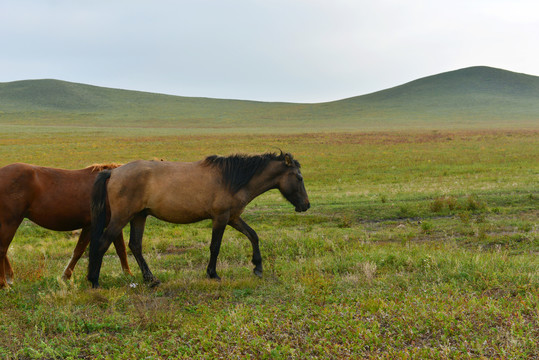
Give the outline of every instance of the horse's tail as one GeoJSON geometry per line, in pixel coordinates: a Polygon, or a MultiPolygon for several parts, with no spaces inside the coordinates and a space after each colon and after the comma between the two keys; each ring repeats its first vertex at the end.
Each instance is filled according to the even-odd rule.
{"type": "Polygon", "coordinates": [[[100,248],[102,247],[102,237],[106,225],[107,217],[107,181],[111,175],[111,170],[105,170],[100,172],[97,176],[92,189],[91,198],[91,237],[89,253],[89,266],[88,279],[93,282],[97,280],[96,275],[98,276],[100,264],[99,257],[100,248]]]}

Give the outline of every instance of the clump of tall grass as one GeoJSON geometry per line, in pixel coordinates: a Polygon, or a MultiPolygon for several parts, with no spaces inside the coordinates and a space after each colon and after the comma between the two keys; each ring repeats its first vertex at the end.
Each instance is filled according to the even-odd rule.
{"type": "Polygon", "coordinates": [[[438,213],[460,211],[480,211],[486,209],[486,203],[474,195],[470,195],[462,199],[458,199],[453,196],[443,196],[436,198],[431,202],[429,206],[430,210],[434,213],[438,213]]]}
{"type": "Polygon", "coordinates": [[[430,210],[433,212],[437,213],[441,212],[445,209],[452,211],[457,207],[457,201],[454,197],[450,196],[443,196],[433,200],[433,201],[430,205],[430,210]]]}
{"type": "Polygon", "coordinates": [[[361,267],[362,270],[364,275],[368,282],[371,282],[374,278],[376,274],[377,268],[376,262],[368,261],[362,264],[361,267]]]}

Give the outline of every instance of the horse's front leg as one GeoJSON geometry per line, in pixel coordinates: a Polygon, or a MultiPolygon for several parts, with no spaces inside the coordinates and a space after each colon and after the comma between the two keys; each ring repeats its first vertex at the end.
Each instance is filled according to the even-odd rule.
{"type": "Polygon", "coordinates": [[[246,236],[251,241],[253,251],[252,262],[255,266],[253,270],[254,274],[259,277],[262,277],[263,270],[262,263],[262,259],[259,247],[259,239],[257,233],[242,219],[238,217],[238,218],[230,221],[228,224],[238,231],[246,236]]]}
{"type": "MultiPolygon", "coordinates": [[[[90,241],[90,227],[82,228],[80,236],[75,248],[71,259],[69,263],[66,267],[62,276],[62,279],[65,281],[70,279],[74,270],[75,266],[80,259],[88,245],[90,241]]],[[[128,275],[132,275],[127,262],[127,255],[122,233],[114,240],[114,245],[117,253],[120,259],[121,265],[124,273],[128,275]]]]}
{"type": "Polygon", "coordinates": [[[221,280],[216,271],[216,267],[217,259],[219,253],[223,235],[227,224],[229,219],[229,215],[227,214],[213,219],[212,234],[212,238],[210,246],[210,260],[207,269],[207,276],[211,279],[221,280]]]}
{"type": "Polygon", "coordinates": [[[132,272],[130,270],[127,259],[127,255],[126,248],[123,236],[123,233],[119,233],[121,234],[115,239],[113,243],[115,247],[116,252],[120,260],[121,266],[124,272],[124,274],[128,275],[133,276],[132,272]]]}
{"type": "Polygon", "coordinates": [[[75,266],[80,258],[84,252],[90,241],[90,227],[82,228],[79,238],[69,263],[66,267],[62,276],[62,279],[66,281],[70,279],[72,275],[75,266]]]}

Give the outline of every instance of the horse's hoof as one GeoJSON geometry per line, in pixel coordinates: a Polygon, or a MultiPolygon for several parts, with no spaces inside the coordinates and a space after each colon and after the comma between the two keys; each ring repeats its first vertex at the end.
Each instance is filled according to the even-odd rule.
{"type": "Polygon", "coordinates": [[[0,283],[0,290],[6,290],[6,291],[11,289],[10,285],[6,282],[7,283],[0,283]]]}
{"type": "Polygon", "coordinates": [[[212,280],[221,281],[221,278],[216,274],[207,274],[207,277],[212,280]]]}
{"type": "Polygon", "coordinates": [[[262,270],[256,269],[256,267],[253,271],[253,272],[258,278],[262,278],[263,277],[263,273],[262,270]]]}
{"type": "Polygon", "coordinates": [[[149,283],[149,287],[152,288],[159,286],[161,283],[161,281],[155,278],[156,279],[154,279],[149,283]]]}
{"type": "Polygon", "coordinates": [[[124,275],[127,276],[132,276],[130,277],[134,276],[132,272],[128,269],[124,269],[123,272],[124,270],[124,275]]]}
{"type": "Polygon", "coordinates": [[[65,288],[66,287],[68,282],[70,281],[68,280],[66,280],[64,276],[60,276],[56,279],[58,283],[62,288],[65,288]]]}

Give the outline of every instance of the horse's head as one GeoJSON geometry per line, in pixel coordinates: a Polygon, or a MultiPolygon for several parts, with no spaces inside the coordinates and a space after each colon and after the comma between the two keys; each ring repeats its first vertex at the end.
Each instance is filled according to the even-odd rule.
{"type": "Polygon", "coordinates": [[[297,212],[302,212],[307,211],[310,207],[310,202],[305,187],[302,174],[301,174],[299,162],[293,159],[292,155],[287,152],[284,156],[284,164],[285,168],[284,172],[281,176],[278,184],[278,188],[282,194],[290,203],[294,205],[297,212]]]}

